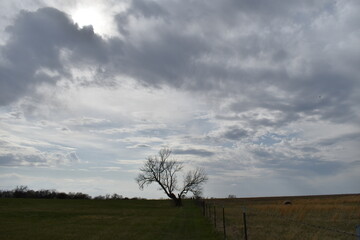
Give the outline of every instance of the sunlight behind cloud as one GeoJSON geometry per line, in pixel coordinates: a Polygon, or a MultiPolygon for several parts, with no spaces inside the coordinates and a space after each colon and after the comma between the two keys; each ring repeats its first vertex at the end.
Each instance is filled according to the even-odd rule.
{"type": "Polygon", "coordinates": [[[81,27],[91,25],[95,28],[93,29],[100,30],[98,29],[101,25],[105,25],[104,17],[99,10],[93,7],[87,7],[83,8],[79,8],[74,11],[72,15],[72,17],[75,23],[76,23],[81,27]]]}
{"type": "Polygon", "coordinates": [[[80,5],[74,9],[70,11],[71,17],[75,23],[77,23],[80,28],[82,27],[91,25],[93,28],[95,33],[99,34],[103,36],[112,36],[117,35],[116,25],[113,21],[113,13],[108,10],[107,6],[102,5],[98,4],[96,5],[92,5],[88,6],[80,5]]]}

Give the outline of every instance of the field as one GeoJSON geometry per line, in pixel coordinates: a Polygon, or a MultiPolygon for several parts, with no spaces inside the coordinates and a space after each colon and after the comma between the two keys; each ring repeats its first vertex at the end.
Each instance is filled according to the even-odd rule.
{"type": "Polygon", "coordinates": [[[206,199],[206,217],[203,216],[203,209],[190,200],[184,201],[184,207],[180,208],[174,207],[171,201],[163,200],[97,200],[23,199],[0,199],[0,239],[10,240],[15,239],[122,239],[156,240],[167,239],[175,240],[194,239],[218,240],[223,238],[223,208],[224,206],[226,234],[228,240],[239,239],[244,239],[243,208],[245,206],[248,237],[249,240],[290,240],[294,239],[311,240],[356,240],[355,227],[360,224],[360,194],[347,195],[292,197],[252,198],[222,199],[206,199]],[[290,205],[284,205],[284,201],[291,201],[290,205]]]}
{"type": "Polygon", "coordinates": [[[206,200],[207,207],[206,214],[210,222],[214,223],[216,214],[216,227],[218,232],[223,232],[223,228],[222,207],[224,206],[225,212],[225,222],[227,239],[244,239],[243,208],[245,206],[248,239],[255,240],[265,239],[270,240],[289,240],[293,239],[312,240],[353,240],[357,239],[355,235],[355,227],[360,224],[360,194],[354,195],[336,195],[324,196],[290,197],[255,198],[231,199],[212,199],[206,200]],[[283,205],[288,200],[292,204],[283,205]]]}
{"type": "Polygon", "coordinates": [[[42,199],[0,199],[0,239],[8,240],[19,239],[29,239],[46,240],[50,239],[54,240],[59,239],[79,239],[93,240],[100,239],[104,240],[109,239],[113,240],[118,239],[135,240],[173,239],[214,240],[219,239],[210,223],[202,215],[201,208],[195,206],[192,201],[185,201],[183,209],[174,207],[170,201],[158,200],[65,200],[52,199],[50,200],[42,199]]]}

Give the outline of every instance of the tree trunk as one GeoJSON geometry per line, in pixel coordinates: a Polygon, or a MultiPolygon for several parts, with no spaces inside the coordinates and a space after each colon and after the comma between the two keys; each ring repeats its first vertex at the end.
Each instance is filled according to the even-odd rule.
{"type": "Polygon", "coordinates": [[[172,193],[168,196],[174,201],[176,207],[181,207],[182,205],[182,201],[181,197],[176,197],[176,195],[172,193]]]}
{"type": "Polygon", "coordinates": [[[181,207],[182,205],[182,199],[180,198],[176,198],[175,203],[175,204],[177,207],[181,207]]]}

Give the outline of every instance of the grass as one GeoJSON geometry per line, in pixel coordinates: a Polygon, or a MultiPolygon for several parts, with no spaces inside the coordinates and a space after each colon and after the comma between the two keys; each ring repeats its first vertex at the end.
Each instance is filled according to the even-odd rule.
{"type": "Polygon", "coordinates": [[[209,222],[203,217],[200,209],[191,201],[185,201],[183,208],[174,208],[170,201],[156,200],[133,200],[129,201],[123,200],[59,200],[53,199],[49,200],[43,199],[0,199],[0,239],[14,240],[17,239],[54,239],[87,239],[94,240],[99,239],[106,240],[125,239],[129,240],[134,239],[138,240],[169,239],[175,240],[191,239],[202,240],[200,239],[214,240],[219,239],[209,222]]]}
{"type": "Polygon", "coordinates": [[[249,198],[237,199],[215,199],[207,200],[207,204],[216,205],[217,233],[213,230],[214,208],[211,208],[211,218],[207,219],[202,216],[201,210],[191,201],[184,201],[184,208],[175,208],[170,201],[158,200],[88,200],[0,199],[0,239],[14,240],[19,239],[105,239],[137,239],[141,240],[154,239],[159,240],[166,239],[177,240],[190,239],[199,240],[204,239],[211,240],[222,239],[222,206],[225,207],[227,239],[244,239],[243,231],[242,208],[246,205],[248,234],[250,240],[264,239],[289,240],[293,239],[312,240],[351,240],[357,237],[311,226],[315,225],[355,234],[355,226],[360,224],[360,194],[350,195],[298,197],[249,198]],[[292,204],[287,206],[282,203],[286,200],[290,200],[292,204]]]}
{"type": "MultiPolygon", "coordinates": [[[[244,239],[243,219],[243,215],[242,207],[246,207],[248,237],[252,240],[262,239],[275,240],[289,240],[293,239],[312,240],[340,240],[355,239],[357,237],[325,229],[328,228],[355,234],[355,227],[360,224],[360,194],[353,195],[344,195],[296,197],[251,198],[243,199],[221,199],[207,200],[207,204],[219,206],[216,209],[217,221],[217,229],[219,232],[223,231],[222,224],[222,210],[221,206],[225,206],[225,213],[226,227],[228,239],[244,239]],[[290,200],[292,204],[287,206],[282,203],[286,200],[290,200]],[[317,228],[313,226],[318,226],[325,228],[317,228]]],[[[212,206],[211,222],[214,215],[212,206]]]]}

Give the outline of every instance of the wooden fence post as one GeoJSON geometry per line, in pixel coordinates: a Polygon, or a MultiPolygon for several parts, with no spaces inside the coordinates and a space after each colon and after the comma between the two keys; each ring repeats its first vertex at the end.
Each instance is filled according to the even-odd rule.
{"type": "Polygon", "coordinates": [[[225,217],[225,210],[224,205],[222,211],[223,209],[223,225],[224,235],[224,239],[226,239],[226,232],[225,217]]]}
{"type": "Polygon", "coordinates": [[[216,205],[214,205],[214,226],[216,230],[216,205]]]}
{"type": "Polygon", "coordinates": [[[203,201],[202,204],[203,212],[203,216],[206,216],[205,207],[205,201],[203,201]]]}
{"type": "Polygon", "coordinates": [[[209,219],[211,219],[211,207],[209,203],[208,207],[209,219]]]}
{"type": "Polygon", "coordinates": [[[244,231],[244,239],[247,240],[248,240],[247,233],[246,217],[246,209],[247,208],[243,207],[243,217],[244,231]]]}

